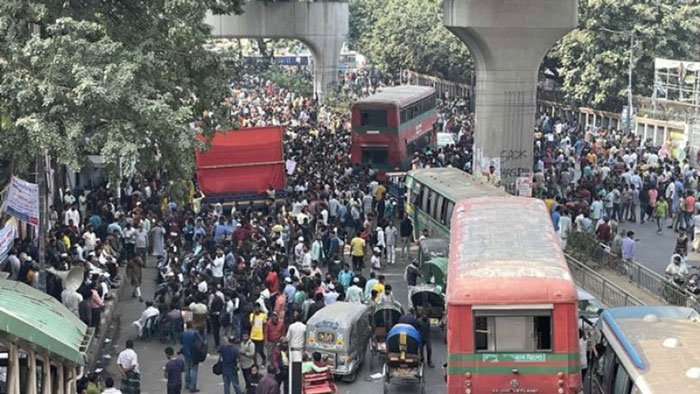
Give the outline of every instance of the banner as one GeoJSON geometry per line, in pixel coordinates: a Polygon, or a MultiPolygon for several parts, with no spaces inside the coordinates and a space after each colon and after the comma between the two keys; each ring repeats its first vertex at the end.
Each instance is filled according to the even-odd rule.
{"type": "Polygon", "coordinates": [[[196,151],[196,163],[197,179],[200,190],[207,196],[218,195],[229,195],[251,193],[262,193],[271,185],[276,190],[284,190],[287,170],[282,147],[283,127],[273,127],[246,128],[229,131],[225,133],[218,133],[213,137],[209,150],[205,152],[196,151]]]}
{"type": "Polygon", "coordinates": [[[13,245],[15,238],[17,237],[16,226],[9,221],[4,228],[0,229],[0,263],[4,261],[13,245]]]}
{"type": "Polygon", "coordinates": [[[29,183],[13,175],[9,189],[5,208],[5,212],[15,217],[19,220],[26,222],[34,226],[39,226],[39,189],[37,184],[29,183]]]}

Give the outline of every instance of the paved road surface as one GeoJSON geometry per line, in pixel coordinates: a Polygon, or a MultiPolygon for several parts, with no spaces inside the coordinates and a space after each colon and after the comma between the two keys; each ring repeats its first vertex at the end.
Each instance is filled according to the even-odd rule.
{"type": "MultiPolygon", "coordinates": [[[[135,343],[135,349],[139,357],[141,373],[142,394],[151,394],[162,393],[166,390],[162,370],[165,360],[163,351],[169,344],[161,343],[156,339],[147,342],[136,339],[136,330],[130,324],[137,319],[145,308],[145,304],[129,296],[131,289],[125,289],[126,296],[120,302],[118,313],[120,320],[119,335],[114,338],[115,350],[106,372],[117,378],[116,358],[119,351],[123,349],[124,342],[128,339],[133,339],[135,343]]],[[[426,367],[427,385],[428,391],[445,392],[445,387],[440,366],[445,362],[447,354],[443,333],[434,329],[432,338],[434,370],[426,367]]],[[[370,374],[381,372],[381,365],[374,365],[374,370],[370,370],[368,358],[364,364],[355,382],[351,384],[342,382],[337,383],[342,393],[378,393],[382,391],[382,380],[371,381],[370,374]]],[[[202,394],[219,393],[223,392],[221,377],[211,374],[211,368],[217,357],[212,349],[212,354],[199,368],[198,385],[202,394]]],[[[386,270],[387,282],[393,286],[396,297],[404,306],[407,298],[407,289],[403,279],[404,261],[386,270]]],[[[156,270],[148,267],[144,270],[143,283],[144,300],[150,299],[154,292],[156,270]]],[[[419,386],[405,386],[392,385],[390,393],[419,393],[419,386]]],[[[210,338],[210,344],[214,341],[210,338]]]]}
{"type": "Polygon", "coordinates": [[[639,239],[635,254],[635,260],[640,263],[657,272],[662,274],[669,262],[675,248],[677,233],[666,227],[671,224],[671,220],[667,220],[663,227],[662,234],[657,234],[657,227],[655,222],[635,223],[627,222],[620,224],[620,228],[626,230],[631,230],[635,232],[635,237],[639,239]]]}

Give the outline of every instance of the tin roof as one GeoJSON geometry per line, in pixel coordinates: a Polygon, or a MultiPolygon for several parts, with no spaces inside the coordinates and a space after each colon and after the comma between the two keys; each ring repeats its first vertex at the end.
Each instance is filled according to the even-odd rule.
{"type": "Polygon", "coordinates": [[[358,104],[384,104],[404,106],[413,103],[434,93],[435,93],[435,89],[431,87],[414,85],[404,85],[398,86],[388,87],[380,89],[378,93],[361,99],[356,101],[353,105],[358,104]]]}
{"type": "Polygon", "coordinates": [[[80,365],[85,365],[85,359],[84,340],[86,339],[87,327],[81,320],[53,297],[23,283],[9,280],[0,280],[0,330],[5,336],[9,335],[17,338],[21,341],[33,344],[57,356],[80,365]]]}

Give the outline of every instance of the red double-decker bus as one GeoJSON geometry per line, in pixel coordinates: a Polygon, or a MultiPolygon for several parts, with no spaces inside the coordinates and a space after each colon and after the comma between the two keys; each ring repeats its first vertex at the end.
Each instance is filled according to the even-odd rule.
{"type": "Polygon", "coordinates": [[[447,294],[448,344],[447,393],[454,394],[516,393],[571,394],[579,392],[581,384],[577,316],[577,290],[544,203],[537,199],[518,197],[478,197],[459,201],[454,207],[451,224],[447,294]]]}
{"type": "Polygon", "coordinates": [[[352,137],[351,154],[353,163],[367,164],[372,168],[381,170],[408,169],[411,162],[412,154],[436,143],[434,125],[437,119],[436,112],[436,92],[432,87],[406,85],[394,87],[388,87],[373,95],[355,102],[352,106],[352,137]]]}

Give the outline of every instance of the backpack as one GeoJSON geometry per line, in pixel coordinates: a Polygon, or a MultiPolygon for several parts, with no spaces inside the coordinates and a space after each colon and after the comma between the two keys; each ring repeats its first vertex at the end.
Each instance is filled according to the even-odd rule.
{"type": "Polygon", "coordinates": [[[220,316],[220,323],[222,327],[226,327],[230,326],[231,322],[231,315],[227,312],[222,312],[220,316]]]}
{"type": "Polygon", "coordinates": [[[198,334],[193,346],[193,353],[192,357],[195,362],[198,363],[205,361],[207,357],[208,349],[207,345],[198,334]]]}
{"type": "Polygon", "coordinates": [[[211,305],[211,313],[213,314],[219,312],[221,312],[224,308],[224,301],[218,296],[214,296],[211,305]]]}
{"type": "Polygon", "coordinates": [[[408,282],[408,273],[410,265],[410,264],[406,266],[404,271],[403,278],[405,282],[408,282]]]}

